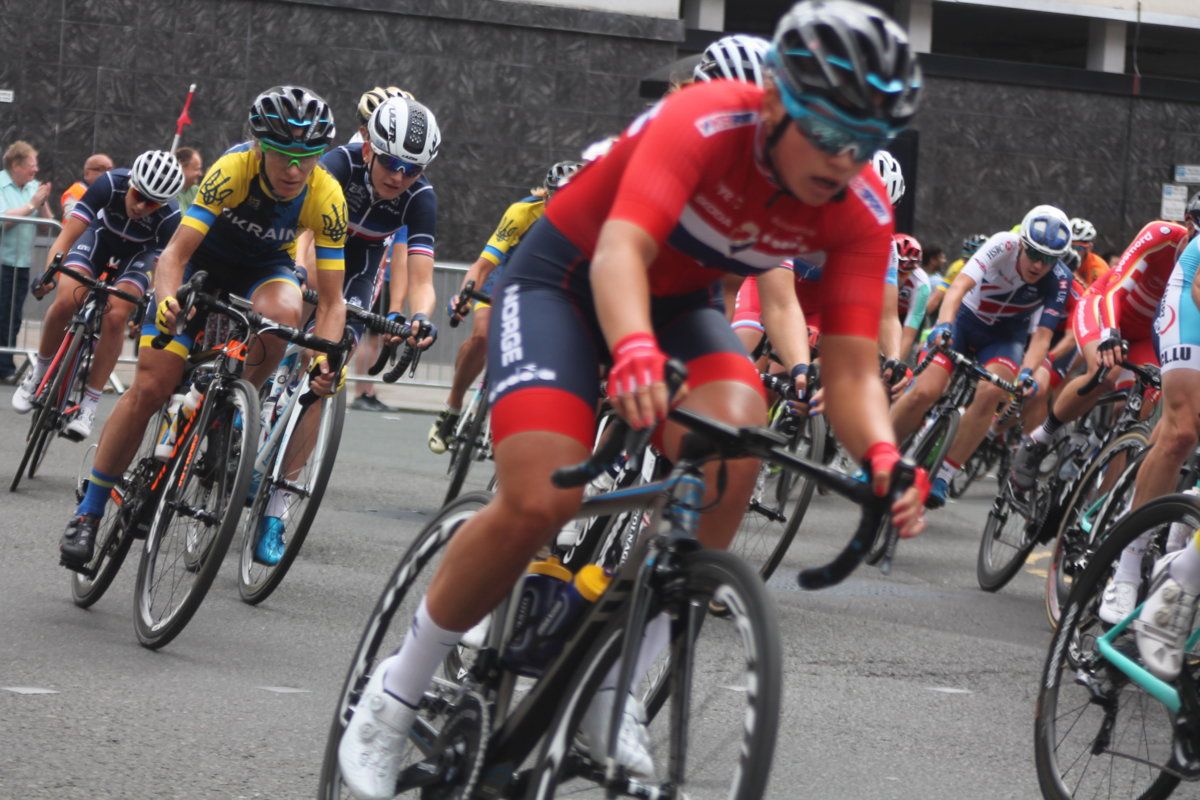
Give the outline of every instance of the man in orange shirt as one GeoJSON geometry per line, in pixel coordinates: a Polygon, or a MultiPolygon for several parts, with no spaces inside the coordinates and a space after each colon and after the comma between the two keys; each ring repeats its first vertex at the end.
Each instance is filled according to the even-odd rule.
{"type": "Polygon", "coordinates": [[[1080,265],[1074,275],[1083,285],[1085,289],[1111,270],[1104,258],[1094,253],[1094,242],[1097,232],[1093,224],[1088,220],[1081,218],[1072,218],[1070,222],[1072,237],[1072,248],[1080,255],[1080,265]]]}
{"type": "Polygon", "coordinates": [[[113,162],[107,154],[97,153],[88,157],[83,168],[83,178],[70,186],[61,196],[61,202],[64,220],[71,212],[75,205],[95,179],[114,168],[113,162]]]}

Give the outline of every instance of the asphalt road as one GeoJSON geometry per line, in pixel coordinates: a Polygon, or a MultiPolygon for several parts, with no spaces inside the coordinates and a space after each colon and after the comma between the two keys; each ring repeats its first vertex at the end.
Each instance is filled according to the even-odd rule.
{"type": "MultiPolygon", "coordinates": [[[[139,647],[132,626],[133,555],[105,597],[88,612],[71,604],[67,572],[57,565],[57,540],[73,506],[72,489],[83,446],[57,441],[39,477],[0,499],[0,798],[290,798],[314,796],[327,725],[353,648],[384,580],[406,544],[437,506],[444,490],[444,461],[424,449],[428,415],[349,413],[335,475],[314,532],[280,590],[257,609],[239,602],[231,557],[198,614],[178,639],[158,653],[139,647]]],[[[975,554],[994,483],[988,481],[931,518],[928,531],[916,540],[902,543],[890,578],[866,567],[836,589],[804,594],[793,583],[796,568],[828,559],[848,537],[855,517],[845,502],[819,497],[770,589],[778,603],[784,643],[785,700],[769,796],[856,800],[864,798],[1036,798],[1032,748],[1033,702],[1049,636],[1042,603],[1042,551],[999,595],[984,594],[975,585],[975,554]]],[[[10,411],[8,387],[0,392],[0,477],[6,487],[21,451],[27,420],[10,411]]]]}

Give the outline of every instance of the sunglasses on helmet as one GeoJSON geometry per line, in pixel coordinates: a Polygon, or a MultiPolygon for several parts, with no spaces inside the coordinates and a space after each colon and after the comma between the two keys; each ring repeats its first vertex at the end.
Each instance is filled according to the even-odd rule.
{"type": "Polygon", "coordinates": [[[393,173],[402,172],[405,178],[410,178],[419,175],[424,170],[421,165],[414,164],[398,157],[389,154],[376,152],[375,157],[378,162],[386,170],[393,173]]]}
{"type": "Polygon", "coordinates": [[[792,96],[781,87],[780,95],[789,116],[804,136],[816,147],[823,152],[835,156],[848,155],[856,162],[862,163],[868,161],[877,150],[885,149],[894,137],[894,133],[885,127],[868,123],[858,125],[848,122],[842,114],[819,99],[803,101],[792,96]]]}

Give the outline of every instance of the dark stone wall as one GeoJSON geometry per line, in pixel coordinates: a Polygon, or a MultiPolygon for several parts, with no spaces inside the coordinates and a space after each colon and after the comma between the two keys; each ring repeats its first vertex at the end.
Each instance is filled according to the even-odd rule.
{"type": "Polygon", "coordinates": [[[954,258],[962,238],[973,232],[992,232],[1018,223],[1033,204],[1056,204],[1070,216],[1089,218],[1098,228],[1097,251],[1123,250],[1143,224],[1160,216],[1161,184],[1172,182],[1174,164],[1200,162],[1200,91],[1194,102],[1157,100],[1066,89],[930,77],[924,103],[913,126],[919,131],[919,158],[914,232],[923,243],[940,245],[954,258]]]}
{"type": "Polygon", "coordinates": [[[677,21],[487,0],[154,0],[0,0],[0,87],[15,91],[14,104],[0,104],[0,148],[21,137],[40,149],[41,178],[54,181],[55,197],[77,178],[87,154],[104,150],[125,166],[143,149],[168,147],[189,82],[199,85],[182,143],[200,147],[208,165],[223,149],[242,139],[248,104],[256,93],[276,83],[301,83],[322,94],[333,106],[342,141],[354,133],[357,96],[370,86],[394,84],[411,91],[435,112],[443,133],[443,149],[428,173],[439,192],[440,260],[473,260],[505,207],[537,184],[553,161],[576,157],[589,142],[621,130],[645,104],[638,96],[638,78],[673,59],[684,31],[677,21]]]}

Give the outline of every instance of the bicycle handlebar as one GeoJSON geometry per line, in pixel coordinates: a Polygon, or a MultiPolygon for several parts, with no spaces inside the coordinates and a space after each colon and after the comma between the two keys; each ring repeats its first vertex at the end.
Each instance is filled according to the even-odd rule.
{"type": "Polygon", "coordinates": [[[457,327],[461,322],[463,317],[469,312],[470,302],[474,300],[488,304],[492,302],[490,295],[475,289],[475,280],[469,280],[456,295],[457,301],[453,307],[449,322],[450,327],[457,327]]]}
{"type": "Polygon", "coordinates": [[[72,269],[63,264],[64,254],[58,252],[50,265],[39,279],[37,283],[42,286],[57,287],[57,281],[53,279],[57,273],[69,277],[85,286],[90,290],[100,292],[128,302],[139,307],[144,307],[147,302],[146,296],[137,297],[114,287],[99,279],[72,269]]]}
{"type": "Polygon", "coordinates": [[[925,357],[914,369],[914,378],[928,368],[938,354],[944,354],[956,367],[960,367],[972,372],[975,376],[992,384],[1006,393],[1013,395],[1019,395],[1019,387],[1005,380],[983,368],[978,362],[954,350],[950,347],[942,345],[934,347],[928,350],[925,357]]]}
{"type": "MultiPolygon", "coordinates": [[[[1119,366],[1134,373],[1143,384],[1157,389],[1161,387],[1161,372],[1156,368],[1149,366],[1135,364],[1123,359],[1119,366]]],[[[1076,393],[1081,396],[1090,393],[1103,382],[1108,373],[1110,368],[1101,365],[1084,385],[1076,393]]],[[[1122,350],[1126,349],[1126,343],[1122,341],[1122,350]]]]}

